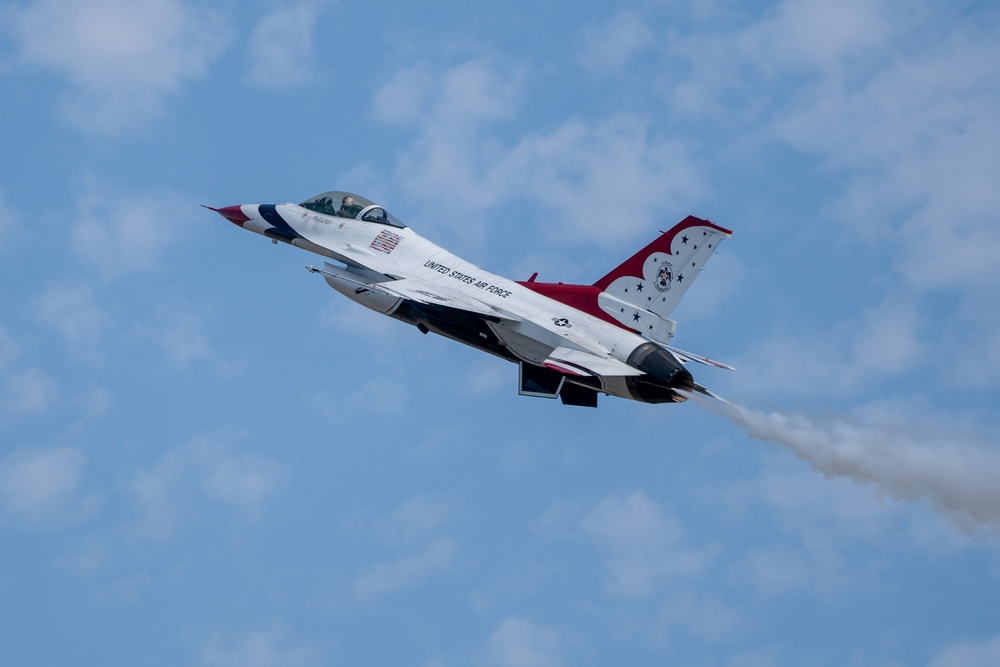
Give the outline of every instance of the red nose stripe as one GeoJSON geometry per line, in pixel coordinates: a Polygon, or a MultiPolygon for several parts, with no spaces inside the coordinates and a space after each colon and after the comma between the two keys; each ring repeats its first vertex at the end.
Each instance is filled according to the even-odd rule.
{"type": "Polygon", "coordinates": [[[240,205],[234,205],[221,208],[216,210],[218,213],[231,222],[242,227],[243,223],[251,219],[245,214],[244,214],[240,205]]]}

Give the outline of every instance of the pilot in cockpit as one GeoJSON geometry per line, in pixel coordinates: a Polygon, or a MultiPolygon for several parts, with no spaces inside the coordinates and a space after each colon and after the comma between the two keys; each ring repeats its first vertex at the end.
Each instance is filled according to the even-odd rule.
{"type": "Polygon", "coordinates": [[[343,197],[341,206],[338,216],[353,219],[362,211],[362,206],[356,204],[353,198],[349,195],[343,197]]]}
{"type": "Polygon", "coordinates": [[[329,197],[321,197],[309,206],[312,210],[329,215],[336,215],[337,213],[336,206],[333,199],[329,197]]]}

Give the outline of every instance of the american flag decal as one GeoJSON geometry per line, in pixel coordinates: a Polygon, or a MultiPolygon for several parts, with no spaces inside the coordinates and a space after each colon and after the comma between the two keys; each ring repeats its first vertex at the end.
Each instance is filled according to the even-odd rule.
{"type": "Polygon", "coordinates": [[[393,251],[401,240],[401,236],[387,230],[383,230],[379,234],[371,243],[370,247],[378,251],[388,254],[393,251]]]}

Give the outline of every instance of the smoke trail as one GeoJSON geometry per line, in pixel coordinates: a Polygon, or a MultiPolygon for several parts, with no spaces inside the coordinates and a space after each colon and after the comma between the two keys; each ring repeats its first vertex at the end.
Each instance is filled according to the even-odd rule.
{"type": "Polygon", "coordinates": [[[971,444],[947,440],[937,441],[932,433],[915,427],[852,423],[846,420],[833,420],[820,424],[800,414],[761,411],[726,402],[698,398],[699,403],[725,416],[755,439],[784,446],[824,475],[848,478],[874,484],[896,499],[926,499],[965,531],[1000,534],[1000,452],[971,444]]]}

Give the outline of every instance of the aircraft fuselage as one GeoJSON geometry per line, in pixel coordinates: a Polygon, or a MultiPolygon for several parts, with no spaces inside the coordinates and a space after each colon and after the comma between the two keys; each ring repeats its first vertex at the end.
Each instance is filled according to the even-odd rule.
{"type": "MultiPolygon", "coordinates": [[[[565,404],[596,405],[597,392],[653,403],[684,401],[688,392],[699,387],[681,363],[690,360],[668,348],[675,324],[656,311],[652,296],[668,294],[663,277],[673,270],[672,251],[659,250],[659,284],[651,273],[634,277],[638,291],[648,290],[650,301],[643,303],[629,296],[629,286],[617,295],[613,289],[622,279],[602,287],[575,285],[513,281],[476,266],[424,238],[372,203],[349,210],[346,217],[337,213],[334,198],[367,201],[344,193],[325,193],[338,197],[315,198],[302,204],[244,205],[213,209],[242,228],[309,251],[344,266],[326,263],[323,268],[306,267],[323,275],[330,286],[362,305],[415,326],[424,333],[433,332],[521,365],[521,394],[562,398],[565,404]]],[[[729,233],[705,221],[689,217],[718,237],[729,233]]],[[[681,275],[677,290],[686,289],[681,275]]],[[[635,263],[633,274],[644,269],[635,263]]]]}

